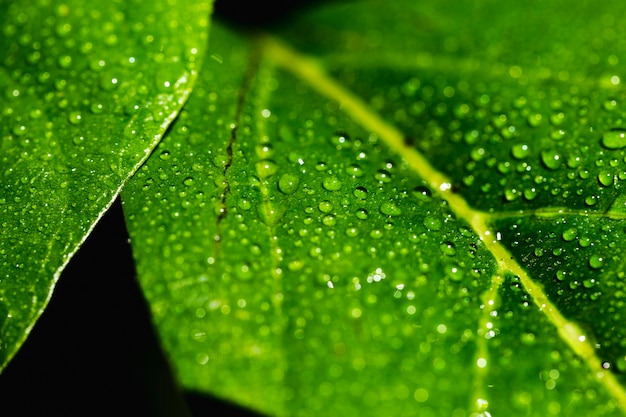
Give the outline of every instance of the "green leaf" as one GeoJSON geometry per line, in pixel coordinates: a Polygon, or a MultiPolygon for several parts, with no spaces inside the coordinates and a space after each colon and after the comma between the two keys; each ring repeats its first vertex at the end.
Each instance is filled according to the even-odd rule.
{"type": "Polygon", "coordinates": [[[124,190],[123,199],[140,279],[164,345],[184,387],[224,397],[271,415],[472,416],[503,415],[618,415],[626,406],[626,331],[624,327],[624,207],[626,94],[621,86],[624,23],[609,5],[532,2],[504,6],[498,2],[371,2],[327,6],[300,18],[278,34],[241,39],[220,28],[213,28],[211,54],[195,92],[169,135],[124,190]]]}
{"type": "Polygon", "coordinates": [[[61,271],[119,192],[122,186],[153,149],[187,97],[197,73],[197,65],[205,47],[210,5],[201,1],[112,3],[105,1],[55,3],[43,0],[29,4],[6,1],[2,3],[0,48],[3,52],[0,68],[1,149],[0,170],[2,189],[0,196],[0,368],[5,366],[21,344],[43,310],[61,271]]]}

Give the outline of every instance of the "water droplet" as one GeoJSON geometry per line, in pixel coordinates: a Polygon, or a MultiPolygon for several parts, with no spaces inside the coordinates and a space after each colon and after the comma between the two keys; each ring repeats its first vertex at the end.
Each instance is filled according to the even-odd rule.
{"type": "Polygon", "coordinates": [[[593,205],[597,204],[599,197],[595,195],[590,195],[586,197],[585,198],[585,204],[589,206],[593,206],[593,205]]]}
{"type": "Polygon", "coordinates": [[[316,164],[316,169],[319,171],[323,171],[327,169],[328,168],[326,162],[322,161],[321,161],[316,164]]]}
{"type": "Polygon", "coordinates": [[[273,149],[272,145],[268,143],[263,143],[265,144],[258,144],[255,148],[256,153],[259,158],[262,159],[267,159],[271,157],[273,153],[273,149]]]}
{"type": "Polygon", "coordinates": [[[375,229],[370,232],[370,237],[374,239],[381,239],[384,235],[383,231],[382,231],[378,229],[375,229]]]}
{"type": "Polygon", "coordinates": [[[601,139],[601,144],[605,147],[609,149],[621,149],[626,147],[626,130],[620,129],[613,129],[604,133],[601,139]]]}
{"type": "Polygon", "coordinates": [[[323,200],[325,201],[320,202],[318,206],[319,210],[324,213],[329,213],[332,211],[333,207],[333,203],[327,200],[323,200]]]}
{"type": "Polygon", "coordinates": [[[387,170],[381,169],[374,174],[376,180],[383,183],[387,183],[391,182],[391,175],[387,170]]]}
{"type": "Polygon", "coordinates": [[[168,160],[170,157],[170,152],[166,150],[165,150],[160,153],[159,158],[162,160],[168,160]]]}
{"type": "Polygon", "coordinates": [[[603,257],[599,255],[595,254],[597,255],[592,255],[589,259],[589,266],[594,269],[598,269],[602,267],[603,266],[605,261],[603,257]]]}
{"type": "Polygon", "coordinates": [[[193,185],[194,181],[194,178],[192,177],[187,177],[183,180],[183,184],[186,186],[190,186],[193,185]]]}
{"type": "Polygon", "coordinates": [[[560,281],[564,281],[566,279],[567,275],[567,273],[566,272],[562,270],[558,270],[555,275],[556,275],[556,279],[560,281]]]}
{"type": "Polygon", "coordinates": [[[349,165],[346,169],[346,173],[354,177],[361,177],[364,175],[364,171],[360,166],[356,164],[351,164],[353,165],[349,165]]]}
{"type": "Polygon", "coordinates": [[[359,232],[357,228],[354,227],[350,227],[346,229],[346,235],[349,237],[353,237],[357,236],[359,232]]]}
{"type": "Polygon", "coordinates": [[[261,220],[267,225],[271,227],[275,226],[282,218],[285,212],[284,206],[276,204],[272,202],[266,202],[258,205],[258,210],[261,220]]]}
{"type": "Polygon", "coordinates": [[[543,116],[540,114],[533,114],[529,116],[528,116],[527,120],[528,124],[532,127],[538,127],[542,122],[543,116]]]}
{"type": "Polygon", "coordinates": [[[78,125],[82,120],[82,116],[79,112],[75,111],[69,112],[68,119],[71,124],[78,125]]]}
{"type": "Polygon", "coordinates": [[[440,244],[440,249],[444,255],[451,256],[452,256],[456,255],[456,247],[454,243],[449,241],[447,241],[440,244]]]}
{"type": "Polygon", "coordinates": [[[464,277],[464,271],[457,265],[446,265],[444,268],[444,272],[447,277],[453,281],[458,282],[460,282],[464,277]]]}
{"type": "Polygon", "coordinates": [[[362,220],[366,220],[368,217],[368,212],[366,209],[362,208],[361,208],[356,211],[355,215],[358,219],[362,220]]]}
{"type": "Polygon", "coordinates": [[[337,191],[341,189],[342,185],[341,181],[336,177],[332,176],[334,177],[327,177],[324,179],[322,184],[324,188],[325,189],[329,191],[337,191]]]}
{"type": "Polygon", "coordinates": [[[330,227],[335,226],[336,222],[336,218],[335,216],[331,214],[326,214],[322,219],[322,223],[325,225],[330,227]]]}
{"type": "Polygon", "coordinates": [[[434,216],[427,216],[423,221],[423,225],[429,230],[433,231],[437,231],[441,229],[441,220],[438,218],[434,216]]]}
{"type": "Polygon", "coordinates": [[[429,201],[432,196],[431,190],[426,187],[422,186],[418,186],[413,189],[413,194],[418,200],[425,201],[429,201]]]}
{"type": "Polygon", "coordinates": [[[248,199],[244,198],[240,198],[237,202],[237,207],[243,210],[248,210],[252,207],[251,203],[248,199]]]}
{"type": "Polygon", "coordinates": [[[260,160],[255,165],[257,173],[261,179],[267,178],[275,174],[278,169],[278,165],[272,160],[260,160]]]}
{"type": "Polygon", "coordinates": [[[528,145],[524,144],[518,144],[513,146],[511,152],[514,158],[519,159],[523,159],[527,157],[529,153],[529,149],[528,145]]]}
{"type": "Polygon", "coordinates": [[[357,187],[353,192],[354,196],[359,199],[364,200],[367,198],[368,194],[368,190],[364,187],[357,187]]]}
{"type": "Polygon", "coordinates": [[[561,155],[557,151],[552,149],[542,151],[541,155],[541,159],[544,165],[549,169],[554,170],[558,169],[561,165],[563,160],[561,155]]]}
{"type": "Polygon", "coordinates": [[[380,207],[380,210],[382,214],[389,216],[399,216],[402,212],[400,208],[397,205],[392,202],[383,202],[380,207]]]}
{"type": "Polygon", "coordinates": [[[278,183],[278,187],[281,192],[285,194],[291,194],[295,192],[298,188],[300,179],[298,175],[287,173],[281,176],[278,183]]]}
{"type": "Polygon", "coordinates": [[[577,229],[573,228],[569,228],[562,233],[562,238],[566,241],[573,241],[577,236],[577,229]]]}
{"type": "Polygon", "coordinates": [[[614,179],[613,174],[605,171],[598,174],[598,181],[601,185],[605,186],[609,186],[613,185],[614,179]]]}

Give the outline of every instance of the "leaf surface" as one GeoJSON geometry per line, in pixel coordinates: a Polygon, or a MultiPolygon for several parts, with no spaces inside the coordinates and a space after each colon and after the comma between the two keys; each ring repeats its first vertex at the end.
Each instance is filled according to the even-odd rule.
{"type": "Polygon", "coordinates": [[[0,19],[2,59],[0,63],[1,123],[0,171],[2,188],[0,199],[0,367],[4,367],[19,347],[41,313],[62,270],[103,213],[110,205],[127,179],[147,157],[183,104],[196,77],[197,65],[205,47],[210,7],[206,2],[190,1],[141,3],[94,1],[87,4],[79,1],[59,2],[42,1],[26,4],[3,1],[0,19]]]}
{"type": "Polygon", "coordinates": [[[619,59],[625,27],[608,5],[545,3],[511,5],[505,9],[498,2],[370,2],[326,6],[302,17],[275,35],[240,39],[220,27],[212,30],[212,60],[204,67],[198,87],[171,132],[125,189],[123,198],[140,278],[164,344],[185,387],[225,397],[271,415],[472,416],[503,415],[621,416],[626,405],[626,350],[624,328],[624,194],[626,134],[619,59]]]}

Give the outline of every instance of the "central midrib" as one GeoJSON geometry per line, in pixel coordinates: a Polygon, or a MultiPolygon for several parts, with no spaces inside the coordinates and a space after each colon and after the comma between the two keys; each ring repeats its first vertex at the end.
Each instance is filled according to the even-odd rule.
{"type": "Polygon", "coordinates": [[[595,348],[576,323],[565,318],[548,298],[542,287],[536,283],[514,258],[507,248],[500,243],[496,234],[489,224],[491,215],[471,208],[464,198],[452,191],[451,180],[432,166],[426,158],[416,150],[405,145],[404,135],[396,128],[384,120],[357,96],[327,74],[317,61],[293,50],[276,38],[267,36],[259,40],[266,56],[305,82],[320,94],[341,104],[341,109],[365,128],[375,133],[396,153],[404,159],[415,172],[428,182],[430,188],[446,201],[457,216],[468,222],[497,262],[498,270],[493,274],[490,290],[498,288],[502,277],[506,272],[517,276],[537,307],[557,329],[560,337],[587,365],[595,378],[618,402],[623,410],[626,410],[626,391],[612,373],[604,370],[600,359],[596,356],[595,348]]]}

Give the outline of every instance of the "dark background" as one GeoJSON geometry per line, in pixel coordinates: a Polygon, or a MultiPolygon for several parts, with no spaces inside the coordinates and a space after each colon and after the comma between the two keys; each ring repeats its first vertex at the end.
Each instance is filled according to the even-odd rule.
{"type": "MultiPolygon", "coordinates": [[[[177,385],[151,325],[148,309],[137,282],[121,206],[119,199],[101,220],[62,274],[48,307],[15,357],[0,376],[0,408],[3,416],[37,416],[41,415],[82,416],[106,415],[117,416],[260,416],[251,411],[203,394],[182,391],[177,385]]],[[[314,0],[290,2],[288,6],[280,5],[275,1],[250,3],[224,0],[215,4],[215,18],[241,29],[251,28],[256,29],[277,25],[313,4],[314,0]]]]}

